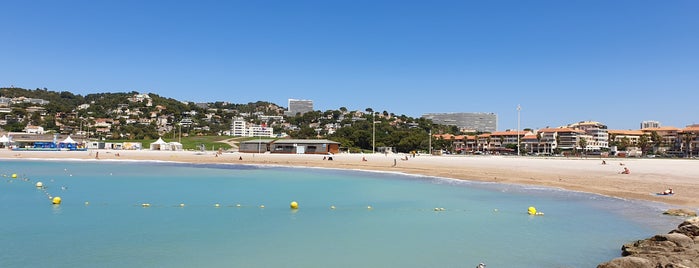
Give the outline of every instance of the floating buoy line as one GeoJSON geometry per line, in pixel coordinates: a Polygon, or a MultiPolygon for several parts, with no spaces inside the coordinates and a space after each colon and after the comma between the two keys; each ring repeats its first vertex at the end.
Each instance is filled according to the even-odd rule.
{"type": "MultiPolygon", "coordinates": [[[[63,200],[60,196],[53,195],[48,191],[49,189],[43,181],[38,181],[33,185],[35,187],[43,192],[52,205],[58,206],[62,204],[63,200]]],[[[249,208],[265,209],[267,207],[263,204],[255,205],[245,205],[238,203],[227,205],[223,205],[220,203],[213,203],[210,207],[219,208],[234,208],[238,209],[249,208]]],[[[134,206],[145,208],[173,207],[182,208],[187,208],[192,207],[189,204],[181,203],[173,205],[158,205],[145,202],[134,204],[134,206]]],[[[468,210],[462,209],[452,209],[448,210],[443,207],[436,207],[432,209],[395,209],[397,210],[434,212],[441,213],[449,211],[456,212],[468,212],[468,210]]],[[[2,177],[10,177],[7,181],[9,183],[16,181],[31,183],[30,179],[12,172],[11,176],[3,173],[2,177]]],[[[335,205],[331,205],[326,208],[332,211],[339,210],[359,210],[363,207],[345,207],[339,208],[335,205]]],[[[536,216],[543,216],[544,212],[538,211],[535,207],[531,206],[527,209],[526,214],[536,216]]],[[[291,201],[289,204],[289,209],[294,212],[300,210],[300,204],[296,201],[291,201]]],[[[367,211],[373,211],[375,207],[368,205],[362,208],[367,211]]],[[[84,206],[90,206],[90,201],[84,201],[84,206]]],[[[499,209],[496,208],[491,212],[496,213],[500,213],[499,209]]],[[[65,185],[59,188],[64,191],[68,189],[65,185]]],[[[209,206],[196,205],[194,207],[207,207],[209,206]]],[[[110,204],[103,204],[99,204],[102,206],[111,205],[110,204]]],[[[49,182],[55,182],[52,178],[49,182]]]]}

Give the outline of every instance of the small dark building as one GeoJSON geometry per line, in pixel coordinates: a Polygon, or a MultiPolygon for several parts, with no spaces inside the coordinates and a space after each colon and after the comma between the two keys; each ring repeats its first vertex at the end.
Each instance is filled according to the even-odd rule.
{"type": "Polygon", "coordinates": [[[292,139],[284,139],[275,141],[271,145],[270,152],[273,153],[300,154],[329,154],[327,153],[335,154],[339,153],[339,147],[340,143],[324,139],[320,140],[292,139]]]}
{"type": "Polygon", "coordinates": [[[257,140],[251,140],[240,142],[239,147],[239,152],[246,153],[262,153],[269,152],[270,150],[270,146],[274,141],[275,140],[265,139],[259,139],[257,140]]]}

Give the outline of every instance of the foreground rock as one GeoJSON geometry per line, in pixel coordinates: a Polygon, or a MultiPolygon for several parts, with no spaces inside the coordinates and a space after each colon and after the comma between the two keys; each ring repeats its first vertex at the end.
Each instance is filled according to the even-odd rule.
{"type": "Polygon", "coordinates": [[[694,217],[683,222],[674,230],[667,234],[657,235],[651,238],[637,241],[623,245],[622,250],[622,256],[611,261],[598,265],[598,268],[646,268],[658,268],[699,267],[699,217],[694,217]]]}
{"type": "Polygon", "coordinates": [[[687,217],[693,217],[697,216],[697,213],[695,211],[688,209],[668,209],[668,210],[663,213],[663,214],[672,216],[687,217]]]}

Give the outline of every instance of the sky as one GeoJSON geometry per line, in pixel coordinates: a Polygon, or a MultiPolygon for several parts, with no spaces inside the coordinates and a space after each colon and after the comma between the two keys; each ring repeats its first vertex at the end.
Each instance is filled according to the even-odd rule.
{"type": "Polygon", "coordinates": [[[315,110],[335,110],[341,107],[363,111],[367,108],[415,117],[428,113],[455,112],[485,112],[498,114],[498,130],[525,128],[555,127],[588,120],[601,122],[611,129],[638,129],[642,120],[657,120],[664,126],[684,127],[699,121],[699,1],[689,0],[653,1],[643,0],[467,1],[358,0],[210,1],[107,0],[99,1],[17,1],[3,1],[0,28],[0,87],[43,88],[80,94],[135,91],[195,102],[226,101],[236,103],[267,101],[286,107],[290,98],[313,100],[315,110]]]}

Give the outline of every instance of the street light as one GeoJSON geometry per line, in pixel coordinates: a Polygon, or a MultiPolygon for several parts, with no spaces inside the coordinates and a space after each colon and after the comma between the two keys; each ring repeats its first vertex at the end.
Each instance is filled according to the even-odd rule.
{"type": "Polygon", "coordinates": [[[378,123],[375,119],[375,115],[376,113],[372,111],[373,116],[372,129],[372,154],[375,153],[375,127],[376,123],[378,123]]]}
{"type": "Polygon", "coordinates": [[[517,115],[518,119],[517,124],[518,124],[517,129],[517,155],[520,156],[520,132],[519,134],[520,126],[520,115],[521,107],[518,103],[517,110],[517,115]]]}

